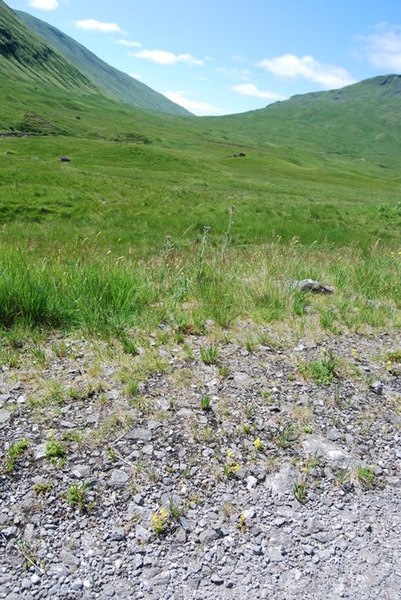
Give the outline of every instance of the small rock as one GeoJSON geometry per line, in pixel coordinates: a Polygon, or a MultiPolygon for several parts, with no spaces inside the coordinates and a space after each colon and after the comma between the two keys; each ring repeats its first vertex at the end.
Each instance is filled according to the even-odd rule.
{"type": "Polygon", "coordinates": [[[33,452],[35,461],[36,460],[40,460],[44,458],[46,454],[46,443],[44,442],[42,443],[37,445],[33,447],[33,452]]]}
{"type": "Polygon", "coordinates": [[[314,293],[329,294],[334,294],[334,288],[324,285],[318,281],[310,279],[306,279],[299,281],[295,281],[292,286],[292,287],[297,289],[303,292],[310,291],[314,293]]]}
{"type": "Polygon", "coordinates": [[[139,523],[136,527],[135,534],[137,540],[144,543],[148,543],[150,540],[152,536],[152,534],[140,524],[139,523]]]}
{"type": "Polygon", "coordinates": [[[199,539],[200,543],[205,544],[211,543],[211,542],[215,541],[221,537],[221,533],[216,530],[211,528],[209,528],[205,530],[199,535],[199,539]]]}
{"type": "Polygon", "coordinates": [[[152,433],[149,429],[141,428],[134,428],[125,435],[125,438],[131,440],[135,441],[139,441],[150,442],[152,438],[152,433]]]}
{"type": "Polygon", "coordinates": [[[212,583],[218,586],[222,585],[224,583],[224,579],[223,579],[216,574],[214,574],[216,573],[212,574],[211,579],[210,579],[212,583]]]}
{"type": "Polygon", "coordinates": [[[376,394],[378,395],[382,395],[384,390],[384,387],[382,382],[380,381],[375,381],[370,385],[370,389],[376,394]]]}
{"type": "Polygon", "coordinates": [[[250,490],[256,487],[258,483],[258,481],[256,477],[252,476],[248,476],[246,482],[247,480],[247,489],[250,490]]]}
{"type": "Polygon", "coordinates": [[[109,487],[116,488],[124,487],[126,485],[130,478],[127,472],[121,469],[116,469],[112,471],[111,476],[108,482],[109,487]]]}

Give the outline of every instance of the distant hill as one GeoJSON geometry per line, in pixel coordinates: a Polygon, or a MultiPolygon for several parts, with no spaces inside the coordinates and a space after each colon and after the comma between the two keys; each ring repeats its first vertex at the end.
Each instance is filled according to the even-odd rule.
{"type": "Polygon", "coordinates": [[[93,92],[95,88],[94,84],[81,72],[64,58],[60,53],[53,48],[23,23],[14,12],[4,2],[0,0],[0,74],[12,80],[19,79],[33,81],[41,81],[60,88],[69,89],[78,89],[88,92],[93,92]]]}
{"type": "Polygon", "coordinates": [[[271,144],[289,145],[329,154],[382,161],[384,166],[401,163],[401,75],[393,74],[373,78],[336,90],[298,95],[287,100],[270,105],[263,109],[240,114],[214,118],[207,117],[203,121],[213,127],[215,135],[235,136],[238,140],[266,145],[271,144]]]}
{"type": "Polygon", "coordinates": [[[72,38],[66,35],[56,28],[24,12],[16,11],[23,23],[41,37],[51,46],[58,50],[63,56],[101,90],[112,98],[144,110],[175,115],[191,115],[187,110],[174,103],[161,94],[126,74],[109,65],[72,38]]]}

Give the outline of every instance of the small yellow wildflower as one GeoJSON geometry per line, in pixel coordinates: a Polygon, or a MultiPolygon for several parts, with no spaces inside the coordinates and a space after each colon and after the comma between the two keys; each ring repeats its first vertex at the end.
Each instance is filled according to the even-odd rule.
{"type": "Polygon", "coordinates": [[[159,512],[154,514],[152,518],[152,522],[153,528],[156,534],[160,535],[165,532],[164,531],[168,521],[168,514],[167,510],[163,507],[162,507],[159,512]]]}
{"type": "Polygon", "coordinates": [[[254,447],[255,447],[256,451],[260,451],[263,447],[264,445],[261,439],[258,436],[253,443],[254,447]]]}
{"type": "Polygon", "coordinates": [[[246,518],[244,514],[242,513],[239,518],[237,524],[237,528],[243,533],[245,533],[247,527],[246,524],[246,518]]]}

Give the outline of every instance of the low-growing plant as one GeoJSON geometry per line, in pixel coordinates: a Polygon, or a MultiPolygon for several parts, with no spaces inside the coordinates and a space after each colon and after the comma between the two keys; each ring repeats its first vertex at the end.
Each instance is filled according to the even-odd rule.
{"type": "Polygon", "coordinates": [[[75,483],[68,487],[66,496],[68,504],[72,507],[76,507],[83,511],[88,511],[92,509],[94,505],[93,501],[89,501],[89,486],[87,482],[81,483],[75,483]]]}
{"type": "Polygon", "coordinates": [[[305,480],[295,483],[293,490],[294,497],[295,497],[298,502],[302,504],[306,501],[307,495],[307,485],[306,478],[305,480]]]}
{"type": "Polygon", "coordinates": [[[52,437],[46,441],[45,446],[45,457],[49,460],[55,465],[57,464],[61,466],[63,463],[66,455],[66,451],[62,443],[58,440],[52,437]]]}
{"type": "Polygon", "coordinates": [[[212,407],[212,401],[210,397],[206,395],[204,397],[203,395],[200,401],[200,406],[201,410],[206,411],[210,411],[212,407]]]}
{"type": "Polygon", "coordinates": [[[170,497],[169,502],[169,513],[172,520],[177,521],[180,519],[183,514],[183,510],[178,503],[176,503],[173,497],[170,497]]]}
{"type": "Polygon", "coordinates": [[[24,454],[27,449],[28,449],[29,445],[28,441],[24,437],[23,439],[10,445],[5,462],[4,471],[5,473],[9,473],[14,470],[16,465],[16,461],[20,456],[24,454]]]}
{"type": "Polygon", "coordinates": [[[246,517],[242,512],[238,519],[237,523],[237,527],[241,533],[245,533],[247,530],[247,526],[246,517]]]}
{"type": "Polygon", "coordinates": [[[235,477],[239,470],[240,470],[240,466],[236,459],[235,460],[235,455],[233,451],[229,450],[226,455],[225,462],[223,468],[224,477],[228,479],[235,477]]]}
{"type": "Polygon", "coordinates": [[[255,448],[256,452],[260,452],[263,449],[264,445],[263,441],[259,438],[261,437],[257,437],[254,441],[253,444],[255,448]]]}
{"type": "Polygon", "coordinates": [[[227,378],[230,374],[230,370],[228,366],[224,365],[221,365],[218,370],[218,375],[223,378],[227,378]]]}
{"type": "Polygon", "coordinates": [[[166,531],[168,525],[169,517],[167,510],[163,506],[157,513],[153,514],[152,519],[152,523],[153,529],[158,536],[163,535],[166,531]]]}
{"type": "Polygon", "coordinates": [[[292,424],[287,424],[283,429],[276,437],[275,439],[278,445],[283,449],[288,449],[297,441],[298,437],[297,433],[292,424]]]}
{"type": "Polygon", "coordinates": [[[329,385],[334,380],[336,373],[336,369],[338,366],[338,361],[332,352],[325,352],[320,361],[313,361],[299,365],[298,369],[304,377],[312,379],[319,385],[329,385]]]}
{"type": "Polygon", "coordinates": [[[370,465],[369,467],[364,466],[360,466],[356,468],[355,473],[355,478],[361,486],[362,488],[366,489],[370,489],[376,486],[376,476],[374,472],[374,465],[370,465]]]}
{"type": "Polygon", "coordinates": [[[36,484],[33,487],[33,489],[37,495],[37,496],[41,497],[47,494],[51,491],[53,487],[53,482],[48,482],[50,483],[36,484]]]}
{"type": "Polygon", "coordinates": [[[386,362],[390,361],[392,363],[397,363],[401,362],[401,349],[397,349],[397,350],[390,351],[386,353],[386,362]]]}
{"type": "Polygon", "coordinates": [[[216,345],[210,344],[212,345],[210,345],[206,347],[201,347],[200,352],[201,359],[205,365],[211,365],[216,364],[220,355],[220,351],[216,345]]]}

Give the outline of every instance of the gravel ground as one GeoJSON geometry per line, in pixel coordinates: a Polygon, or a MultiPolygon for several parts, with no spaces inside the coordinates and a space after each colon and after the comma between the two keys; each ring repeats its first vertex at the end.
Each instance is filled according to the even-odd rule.
{"type": "Polygon", "coordinates": [[[0,373],[1,506],[0,511],[0,598],[16,599],[66,598],[70,599],[113,598],[163,599],[270,598],[277,600],[338,598],[396,600],[401,599],[401,441],[401,350],[396,335],[305,336],[302,340],[265,331],[249,337],[245,323],[236,335],[212,332],[207,336],[176,335],[167,329],[154,333],[136,355],[124,353],[120,345],[57,337],[21,347],[0,373]]]}

